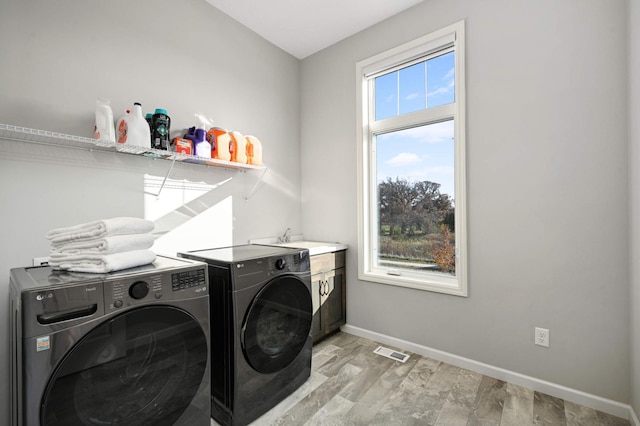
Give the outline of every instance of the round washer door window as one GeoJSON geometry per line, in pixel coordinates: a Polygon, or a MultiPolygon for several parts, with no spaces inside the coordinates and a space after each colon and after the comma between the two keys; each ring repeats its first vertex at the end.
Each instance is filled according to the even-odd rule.
{"type": "Polygon", "coordinates": [[[252,303],[245,318],[242,330],[242,342],[245,359],[256,371],[266,374],[276,372],[284,368],[292,362],[302,350],[309,336],[312,316],[312,304],[310,292],[304,282],[296,277],[284,276],[275,279],[270,282],[261,290],[252,303]]]}
{"type": "Polygon", "coordinates": [[[150,306],[129,311],[103,323],[84,336],[69,352],[56,369],[43,396],[41,407],[41,425],[120,425],[124,426],[171,425],[184,413],[196,394],[204,377],[207,363],[207,339],[199,323],[189,314],[179,308],[164,306],[150,306]]]}

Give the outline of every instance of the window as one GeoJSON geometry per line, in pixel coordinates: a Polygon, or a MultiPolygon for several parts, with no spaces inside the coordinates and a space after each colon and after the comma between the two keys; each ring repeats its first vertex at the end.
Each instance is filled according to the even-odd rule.
{"type": "Polygon", "coordinates": [[[467,296],[466,208],[465,185],[464,21],[357,63],[358,133],[359,279],[462,296],[467,296]]]}

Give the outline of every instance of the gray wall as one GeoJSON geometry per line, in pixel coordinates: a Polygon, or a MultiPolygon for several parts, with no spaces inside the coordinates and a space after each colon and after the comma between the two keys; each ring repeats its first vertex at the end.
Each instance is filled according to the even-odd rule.
{"type": "MultiPolygon", "coordinates": [[[[43,235],[50,229],[114,216],[153,214],[159,236],[176,250],[214,245],[246,243],[248,239],[281,234],[287,226],[301,233],[299,114],[299,61],[277,48],[201,0],[85,1],[80,0],[40,1],[1,0],[0,13],[0,122],[91,137],[96,97],[111,99],[115,116],[138,100],[148,112],[159,106],[167,109],[176,131],[195,124],[194,112],[213,118],[216,125],[258,136],[264,144],[264,160],[269,170],[248,204],[244,198],[260,175],[178,163],[170,177],[214,185],[231,178],[229,182],[211,191],[185,191],[165,188],[159,198],[144,195],[143,190],[158,191],[144,186],[144,174],[165,177],[170,162],[129,156],[46,147],[0,140],[0,193],[4,201],[0,213],[2,226],[0,250],[0,317],[6,325],[9,268],[30,265],[32,257],[48,255],[49,247],[43,235]]],[[[8,351],[0,350],[0,424],[8,424],[8,351]]],[[[0,328],[1,347],[7,347],[7,326],[0,328]]]]}
{"type": "Polygon", "coordinates": [[[631,332],[630,338],[631,344],[631,403],[636,413],[640,414],[640,263],[637,258],[640,254],[640,118],[640,81],[638,77],[640,73],[640,0],[630,0],[629,21],[629,114],[629,139],[630,143],[629,156],[630,178],[630,270],[631,332]]]}
{"type": "MultiPolygon", "coordinates": [[[[92,134],[94,102],[97,97],[110,97],[116,115],[136,100],[148,109],[166,107],[176,129],[194,125],[193,112],[212,117],[218,125],[261,137],[269,171],[248,204],[243,200],[255,182],[254,174],[179,164],[171,177],[214,185],[232,180],[208,192],[165,189],[159,198],[145,195],[144,173],[164,177],[169,163],[133,157],[29,145],[0,141],[0,193],[6,201],[0,212],[3,228],[0,250],[0,291],[7,291],[9,270],[49,251],[43,234],[51,228],[112,216],[153,214],[165,248],[244,243],[247,239],[276,235],[289,226],[311,239],[348,242],[348,323],[633,405],[640,412],[640,328],[640,269],[632,261],[640,250],[638,178],[640,139],[637,121],[640,91],[632,76],[639,74],[638,30],[640,23],[638,0],[614,2],[583,0],[516,2],[509,0],[430,0],[300,62],[277,49],[202,1],[89,2],[65,0],[59,2],[2,0],[0,16],[0,122],[87,136],[92,134]],[[467,119],[470,269],[470,298],[461,298],[357,281],[356,225],[355,62],[461,19],[467,22],[467,119]],[[551,349],[533,346],[534,325],[551,329],[551,349]],[[627,81],[631,82],[631,109],[627,112],[627,81]],[[627,78],[627,23],[631,62],[627,78]],[[627,168],[627,135],[631,141],[631,156],[627,168]],[[628,238],[628,193],[632,231],[628,238]],[[628,300],[631,279],[631,308],[628,300]]],[[[7,401],[7,368],[0,369],[0,401],[7,401]]],[[[8,363],[6,351],[0,351],[0,366],[8,363]]],[[[0,305],[0,315],[6,319],[6,304],[0,305]]],[[[7,402],[1,402],[0,413],[8,412],[7,402]]]]}
{"type": "Polygon", "coordinates": [[[429,0],[302,61],[302,120],[303,227],[306,238],[343,241],[357,248],[355,62],[462,19],[466,20],[467,153],[469,256],[469,298],[461,298],[357,280],[357,250],[348,250],[348,323],[356,326],[625,403],[630,400],[630,386],[627,137],[627,1],[576,0],[514,2],[510,0],[429,0]],[[550,328],[551,348],[533,346],[534,326],[550,328]]]}

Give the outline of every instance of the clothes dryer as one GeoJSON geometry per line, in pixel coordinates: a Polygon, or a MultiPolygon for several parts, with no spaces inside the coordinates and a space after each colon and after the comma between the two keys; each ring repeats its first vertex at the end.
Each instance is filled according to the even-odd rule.
{"type": "Polygon", "coordinates": [[[266,412],[292,393],[310,377],[312,341],[310,335],[312,308],[309,255],[307,250],[291,248],[256,245],[244,245],[231,247],[185,252],[177,255],[208,263],[211,300],[212,370],[212,417],[219,423],[225,425],[246,425],[266,412]]]}
{"type": "Polygon", "coordinates": [[[209,306],[208,283],[206,265],[188,260],[159,256],[153,264],[107,274],[93,274],[57,271],[50,267],[16,268],[11,270],[10,284],[11,302],[11,340],[12,422],[13,426],[98,425],[173,425],[206,426],[210,425],[209,306]]]}

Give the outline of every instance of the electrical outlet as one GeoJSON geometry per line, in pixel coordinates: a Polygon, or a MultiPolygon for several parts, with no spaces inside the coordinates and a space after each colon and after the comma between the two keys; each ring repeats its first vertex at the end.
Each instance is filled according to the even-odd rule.
{"type": "Polygon", "coordinates": [[[44,266],[48,265],[49,257],[38,257],[32,259],[32,265],[35,266],[44,266]]]}
{"type": "Polygon", "coordinates": [[[535,327],[535,334],[534,341],[535,345],[537,345],[545,347],[549,347],[549,330],[543,328],[535,327]]]}

